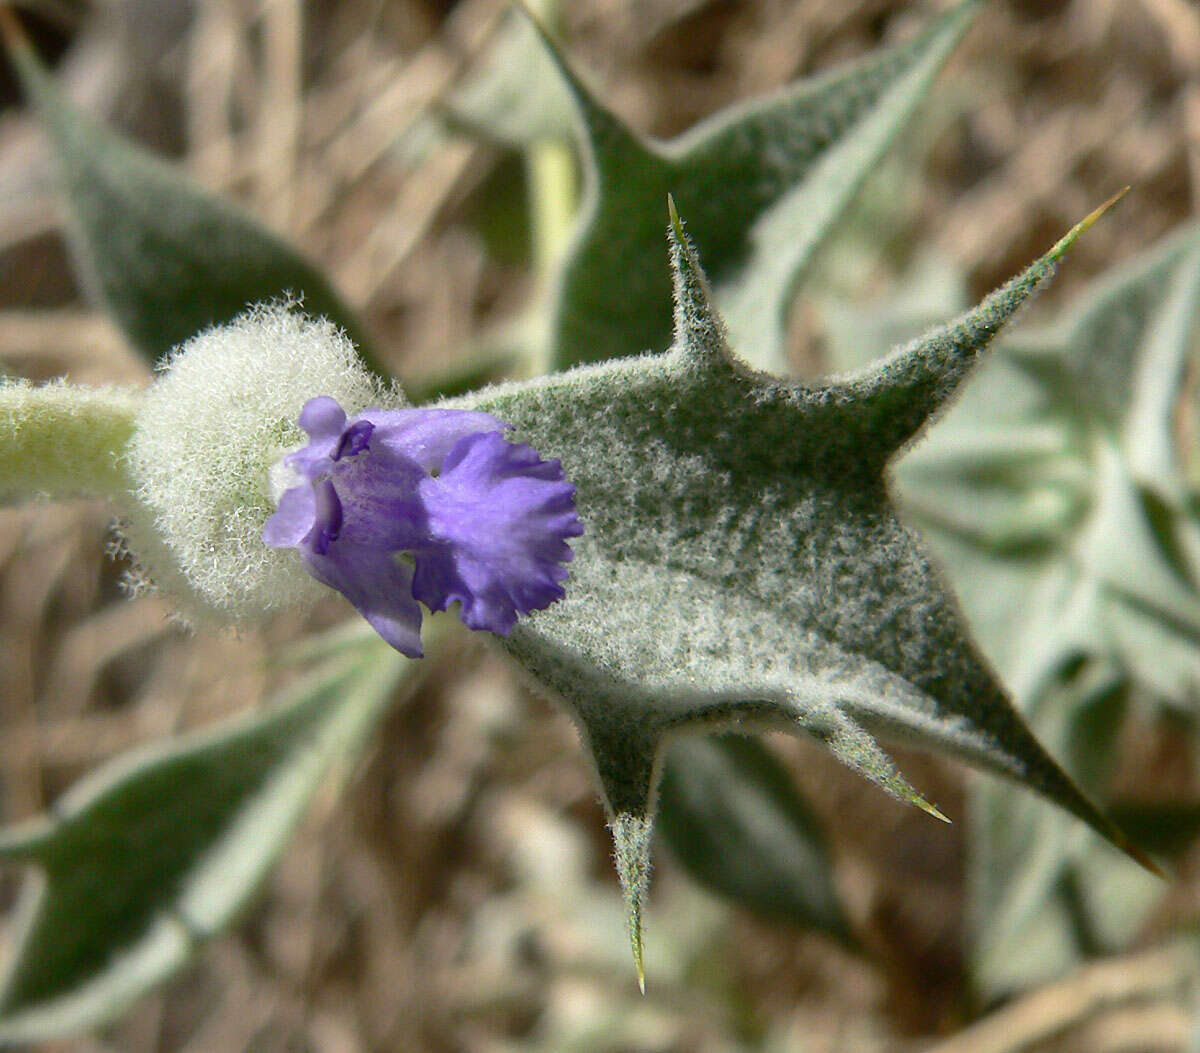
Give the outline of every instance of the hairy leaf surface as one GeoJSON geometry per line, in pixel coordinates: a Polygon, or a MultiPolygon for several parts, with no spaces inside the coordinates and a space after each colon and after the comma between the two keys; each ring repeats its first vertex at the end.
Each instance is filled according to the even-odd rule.
{"type": "Polygon", "coordinates": [[[546,455],[559,456],[578,489],[578,510],[585,524],[566,599],[518,626],[506,643],[512,654],[573,711],[599,776],[617,840],[617,863],[631,902],[635,947],[646,880],[656,767],[663,738],[683,728],[767,724],[807,730],[863,774],[905,799],[922,803],[876,743],[877,733],[951,752],[1038,790],[1119,843],[1120,835],[1085,799],[1034,739],[969,639],[952,602],[918,540],[898,519],[884,479],[888,464],[951,395],[998,329],[1050,273],[1070,238],[964,317],[865,371],[818,386],[791,384],[750,370],[731,355],[696,258],[677,223],[672,233],[677,338],[670,353],[624,360],[481,393],[462,404],[493,412],[546,455]]]}

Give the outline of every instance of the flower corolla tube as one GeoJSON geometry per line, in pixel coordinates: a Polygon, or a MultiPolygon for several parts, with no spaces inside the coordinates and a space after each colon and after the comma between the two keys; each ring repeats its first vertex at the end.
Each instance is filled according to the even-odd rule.
{"type": "Polygon", "coordinates": [[[393,648],[410,657],[421,657],[421,602],[433,612],[461,603],[461,620],[470,628],[508,635],[519,616],[544,608],[561,598],[572,551],[565,540],[584,532],[575,510],[574,491],[558,460],[543,460],[531,446],[507,441],[502,434],[509,425],[484,412],[444,409],[368,409],[350,419],[334,398],[322,395],[306,402],[298,419],[310,442],[284,457],[278,508],[262,529],[267,546],[296,548],[311,576],[342,593],[393,648]]]}

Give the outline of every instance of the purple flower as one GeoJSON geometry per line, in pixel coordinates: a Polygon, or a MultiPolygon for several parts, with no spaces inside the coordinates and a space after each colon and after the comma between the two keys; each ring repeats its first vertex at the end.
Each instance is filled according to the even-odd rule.
{"type": "Polygon", "coordinates": [[[311,441],[284,461],[304,481],[285,491],[262,533],[267,546],[298,548],[309,574],[343,594],[391,646],[409,657],[421,657],[419,601],[435,612],[460,601],[462,621],[469,627],[508,635],[519,615],[544,608],[564,596],[565,564],[573,555],[565,539],[584,532],[574,508],[574,491],[557,460],[544,461],[532,447],[504,441],[505,423],[485,413],[442,409],[367,410],[350,420],[336,400],[323,395],[307,401],[298,419],[311,441]]]}

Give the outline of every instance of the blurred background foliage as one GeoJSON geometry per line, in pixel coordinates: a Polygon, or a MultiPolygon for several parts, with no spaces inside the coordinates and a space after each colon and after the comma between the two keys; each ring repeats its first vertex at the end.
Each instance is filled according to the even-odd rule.
{"type": "MultiPolygon", "coordinates": [[[[978,787],[953,765],[918,755],[900,758],[908,777],[957,822],[950,828],[888,799],[809,743],[769,738],[795,785],[753,744],[729,742],[682,761],[694,784],[668,783],[657,870],[647,925],[648,996],[636,993],[603,815],[569,723],[476,643],[435,669],[385,718],[341,796],[322,794],[247,919],[105,1033],[48,1047],[77,1050],[1131,1050],[1193,1049],[1196,903],[1194,714],[1198,685],[1144,646],[1139,664],[1069,655],[1049,707],[1023,697],[1049,746],[1121,809],[1138,831],[1158,831],[1177,868],[1164,887],[1095,863],[1072,825],[1007,786],[978,787]],[[706,842],[687,818],[697,786],[720,804],[729,838],[755,835],[779,874],[730,872],[734,840],[706,842]],[[1007,840],[981,841],[979,817],[1011,804],[1007,840]],[[1004,911],[988,906],[1024,880],[1033,890],[1004,911]],[[1104,773],[1089,768],[1089,735],[1111,756],[1104,773]]],[[[465,351],[503,350],[533,290],[537,245],[524,160],[510,145],[532,125],[553,134],[563,126],[551,106],[484,116],[491,136],[470,135],[471,91],[503,33],[499,0],[205,0],[61,0],[32,5],[25,22],[71,98],[130,137],[178,160],[199,183],[231,197],[321,265],[373,334],[375,354],[417,391],[503,367],[468,363],[465,351]]],[[[1200,12],[1187,0],[991,0],[836,239],[825,247],[789,321],[789,351],[798,373],[819,374],[912,335],[1008,278],[1120,185],[1134,186],[1117,214],[1091,230],[1023,323],[1059,318],[1092,278],[1148,250],[1200,206],[1200,12]]],[[[269,657],[303,630],[335,625],[344,610],[334,602],[303,626],[289,619],[238,637],[176,631],[156,597],[122,598],[119,564],[103,558],[109,513],[85,502],[0,509],[0,803],[6,822],[35,816],[80,776],[121,751],[259,704],[287,677],[269,657]]],[[[569,58],[632,127],[670,137],[716,109],[912,35],[942,4],[886,0],[577,0],[563,6],[560,29],[569,58]]],[[[150,371],[105,317],[88,307],[63,247],[62,206],[47,145],[6,70],[0,101],[0,366],[15,376],[144,384],[150,371]]],[[[1197,485],[1195,356],[1172,433],[1193,495],[1197,485]]],[[[1030,614],[1019,601],[991,608],[1001,642],[1030,614]]],[[[970,567],[953,573],[968,611],[987,625],[989,596],[970,598],[970,567]]],[[[0,871],[0,901],[14,904],[22,873],[0,871]]],[[[992,407],[1025,409],[1002,380],[992,407]]]]}

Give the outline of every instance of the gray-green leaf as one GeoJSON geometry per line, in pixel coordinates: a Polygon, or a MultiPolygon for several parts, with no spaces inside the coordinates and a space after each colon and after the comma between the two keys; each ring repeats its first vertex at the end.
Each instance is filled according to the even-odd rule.
{"type": "Polygon", "coordinates": [[[789,298],[800,273],[912,111],[978,9],[978,0],[967,0],[947,12],[916,40],[841,71],[799,83],[773,97],[724,111],[669,143],[641,139],[601,104],[565,65],[561,65],[579,112],[586,154],[587,188],[578,229],[564,257],[553,291],[552,360],[559,367],[665,349],[670,341],[669,315],[671,276],[659,256],[662,204],[669,192],[678,202],[714,282],[716,297],[742,356],[754,366],[785,369],[783,325],[789,298]]]}
{"type": "Polygon", "coordinates": [[[926,534],[954,584],[983,645],[1020,699],[1037,697],[1042,679],[1079,653],[1109,661],[1164,700],[1192,710],[1200,700],[1200,526],[1178,458],[1177,422],[1187,364],[1194,359],[1197,314],[1200,310],[1200,232],[1192,226],[1106,279],[1050,329],[1006,338],[944,422],[896,470],[904,505],[926,534]]]}
{"type": "MultiPolygon", "coordinates": [[[[1004,792],[1004,788],[981,782],[971,796],[971,831],[968,876],[971,974],[979,993],[989,999],[1059,976],[1090,955],[1115,952],[1128,944],[1164,891],[1163,883],[1125,859],[1105,850],[1095,839],[1083,837],[1064,814],[1037,799],[1004,792]]],[[[1025,707],[1033,726],[1088,791],[1105,790],[1126,705],[1128,679],[1115,669],[1093,661],[1049,681],[1041,697],[1025,707]]]]}
{"type": "Polygon", "coordinates": [[[559,456],[576,487],[584,527],[565,600],[519,625],[506,642],[509,651],[573,712],[597,770],[617,842],[617,862],[631,905],[635,952],[646,883],[655,769],[663,738],[683,728],[765,724],[805,730],[822,740],[843,760],[896,795],[923,804],[878,746],[873,735],[898,736],[957,755],[1037,789],[1119,844],[1124,841],[1037,743],[976,651],[919,540],[898,520],[884,479],[888,464],[949,398],[998,329],[1050,273],[1074,234],[967,315],[861,373],[812,387],[753,373],[731,355],[695,255],[677,225],[672,232],[676,342],[668,354],[622,360],[482,393],[461,403],[495,413],[546,455],[559,456]]]}
{"type": "Polygon", "coordinates": [[[861,367],[966,310],[971,304],[965,272],[949,259],[932,252],[918,257],[905,273],[901,274],[886,298],[865,303],[829,295],[820,297],[828,371],[842,371],[861,367]]]}
{"type": "Polygon", "coordinates": [[[445,107],[445,117],[450,124],[478,136],[512,147],[523,148],[545,140],[568,142],[575,138],[576,126],[573,103],[555,62],[529,18],[513,13],[501,28],[480,68],[453,93],[445,107]]]}
{"type": "Polygon", "coordinates": [[[366,332],[326,279],[292,247],[239,208],[194,184],[177,168],[135,146],[69,105],[25,42],[8,41],[23,86],[36,107],[55,148],[73,220],[69,234],[74,257],[87,285],[138,349],[152,361],[201,330],[231,319],[251,304],[288,296],[302,298],[307,312],[328,317],[348,332],[370,369],[380,371],[371,358],[366,332]]]}
{"type": "Polygon", "coordinates": [[[25,923],[0,993],[0,1042],[34,1041],[100,1025],[189,960],[199,941],[221,930],[235,916],[279,853],[320,779],[337,759],[354,750],[416,664],[402,658],[374,637],[364,641],[339,645],[335,656],[284,692],[266,713],[217,732],[196,735],[112,762],[59,799],[50,817],[0,834],[0,859],[33,864],[44,878],[26,890],[25,923]]]}
{"type": "Polygon", "coordinates": [[[688,737],[672,743],[664,760],[656,826],[686,870],[701,883],[768,918],[822,931],[843,942],[852,939],[833,879],[832,865],[819,823],[797,791],[787,770],[755,739],[734,735],[688,737]]]}
{"type": "MultiPolygon", "coordinates": [[[[1193,226],[1109,276],[1055,323],[1041,331],[1002,336],[996,353],[967,387],[963,399],[896,470],[902,498],[946,568],[978,636],[1035,727],[1088,790],[1102,792],[1121,708],[1112,701],[1135,686],[1189,712],[1200,702],[1200,594],[1196,590],[1200,529],[1178,461],[1175,424],[1182,395],[1182,374],[1193,355],[1200,298],[1200,234],[1193,226]],[[1067,683],[1062,670],[1083,667],[1067,683]]],[[[982,993],[992,996],[1057,975],[1087,954],[1114,950],[1130,937],[1161,890],[1119,860],[1070,835],[1058,812],[983,784],[974,791],[970,870],[973,972],[982,993]]]]}

